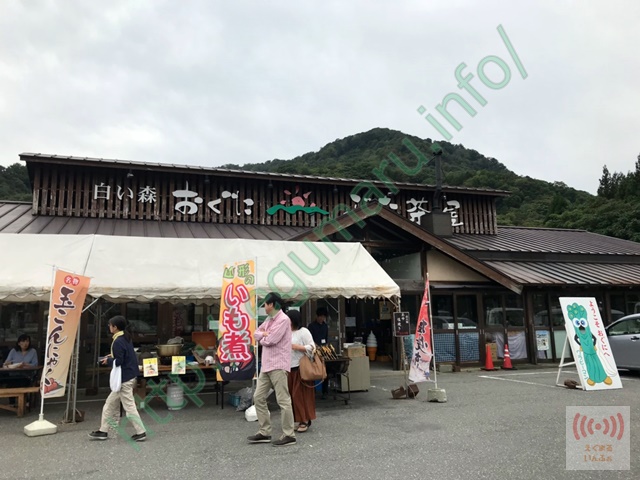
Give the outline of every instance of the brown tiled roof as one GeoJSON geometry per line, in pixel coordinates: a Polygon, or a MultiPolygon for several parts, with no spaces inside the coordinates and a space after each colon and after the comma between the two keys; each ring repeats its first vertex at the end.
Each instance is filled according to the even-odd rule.
{"type": "MultiPolygon", "coordinates": [[[[418,226],[404,222],[402,227],[416,230],[415,234],[427,242],[443,243],[439,247],[446,250],[446,243],[480,259],[478,263],[517,284],[530,286],[583,285],[637,286],[640,282],[640,244],[578,230],[544,229],[513,227],[500,227],[497,235],[480,235],[456,234],[453,238],[441,239],[421,230],[418,226]],[[493,258],[495,252],[536,257],[535,261],[515,258],[493,258]],[[554,261],[551,254],[561,254],[572,260],[566,261],[554,261]]],[[[160,222],[145,220],[134,220],[41,216],[31,215],[31,203],[0,201],[0,233],[90,234],[185,238],[239,238],[281,240],[300,239],[312,234],[307,227],[173,222],[160,222]]],[[[393,220],[395,214],[382,210],[383,216],[393,220]]],[[[452,250],[450,254],[462,261],[452,250]]]]}
{"type": "MultiPolygon", "coordinates": [[[[218,174],[228,176],[249,176],[257,178],[268,178],[286,180],[293,179],[315,183],[342,185],[356,185],[361,182],[371,180],[306,175],[300,174],[264,172],[213,167],[205,167],[189,165],[169,164],[150,162],[71,156],[36,153],[25,153],[20,154],[21,161],[52,162],[78,165],[80,164],[94,166],[126,168],[133,170],[157,170],[186,171],[203,174],[218,174]]],[[[464,187],[454,186],[442,186],[443,192],[473,193],[477,195],[506,196],[510,195],[509,191],[487,188],[464,187]]],[[[396,187],[421,190],[425,189],[430,190],[436,189],[435,185],[404,182],[394,182],[396,187]]],[[[383,181],[372,181],[372,183],[378,185],[386,185],[383,181]]]]}
{"type": "Polygon", "coordinates": [[[128,236],[183,238],[238,238],[268,240],[284,240],[308,229],[303,227],[296,227],[261,225],[224,224],[185,222],[164,222],[148,220],[137,220],[69,217],[39,216],[31,215],[31,203],[0,201],[0,233],[37,234],[94,234],[128,236]]]}
{"type": "Polygon", "coordinates": [[[498,227],[498,235],[457,234],[446,240],[469,253],[488,252],[541,253],[574,254],[617,255],[640,256],[640,243],[615,238],[580,230],[514,227],[498,227]]]}
{"type": "Polygon", "coordinates": [[[631,264],[625,263],[612,264],[608,263],[533,262],[515,262],[487,261],[486,263],[507,276],[524,285],[535,286],[566,285],[581,285],[638,286],[640,282],[640,263],[631,264]]]}

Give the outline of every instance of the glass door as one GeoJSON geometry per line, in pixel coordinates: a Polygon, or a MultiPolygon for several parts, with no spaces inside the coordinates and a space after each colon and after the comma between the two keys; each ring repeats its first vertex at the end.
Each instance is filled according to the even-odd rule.
{"type": "Polygon", "coordinates": [[[477,295],[471,294],[460,295],[456,293],[455,298],[455,310],[454,314],[455,320],[455,330],[457,338],[458,348],[459,353],[458,357],[459,363],[476,363],[480,362],[480,332],[478,318],[478,300],[477,295]]]}

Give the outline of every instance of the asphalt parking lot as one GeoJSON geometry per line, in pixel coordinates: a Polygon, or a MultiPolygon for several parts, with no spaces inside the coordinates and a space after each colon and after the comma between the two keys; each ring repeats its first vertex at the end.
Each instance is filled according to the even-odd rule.
{"type": "MultiPolygon", "coordinates": [[[[86,416],[86,422],[61,425],[56,435],[29,438],[22,433],[23,427],[37,419],[37,412],[18,420],[9,412],[0,411],[1,465],[0,477],[14,480],[32,478],[137,478],[232,478],[396,479],[431,478],[445,479],[552,478],[640,478],[638,461],[631,456],[631,471],[569,471],[565,470],[566,406],[630,406],[631,452],[638,450],[640,376],[622,374],[623,389],[603,392],[585,392],[555,386],[557,368],[487,372],[477,370],[438,375],[438,386],[446,390],[448,403],[426,403],[426,391],[433,384],[421,384],[417,399],[392,400],[390,391],[404,383],[399,372],[373,372],[370,391],[353,393],[348,406],[340,399],[318,400],[318,418],[307,433],[298,434],[298,444],[277,449],[267,444],[248,445],[244,438],[256,432],[256,424],[247,422],[242,413],[227,405],[223,410],[216,406],[214,393],[199,394],[205,405],[198,407],[191,403],[181,410],[170,412],[160,400],[153,400],[154,415],[142,414],[151,438],[146,443],[133,445],[116,435],[105,442],[89,441],[87,434],[98,427],[102,399],[93,397],[79,403],[86,416]]],[[[56,423],[62,416],[64,404],[46,404],[45,419],[56,423]]],[[[277,411],[273,413],[276,430],[280,418],[277,411]]],[[[226,392],[236,392],[231,383],[226,392]]],[[[571,376],[563,373],[561,381],[571,376]]]]}

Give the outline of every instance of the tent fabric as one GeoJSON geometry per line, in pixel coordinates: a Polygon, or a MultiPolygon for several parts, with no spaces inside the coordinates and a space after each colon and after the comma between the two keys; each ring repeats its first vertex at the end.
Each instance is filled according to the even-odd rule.
{"type": "Polygon", "coordinates": [[[0,302],[23,302],[47,300],[50,294],[53,266],[75,273],[91,277],[90,296],[115,301],[211,303],[220,297],[224,265],[254,259],[257,263],[256,283],[260,292],[276,291],[289,298],[300,299],[336,297],[379,298],[400,297],[400,288],[359,243],[294,242],[240,239],[186,239],[129,237],[94,235],[2,234],[0,238],[0,250],[5,253],[0,274],[0,302]]]}

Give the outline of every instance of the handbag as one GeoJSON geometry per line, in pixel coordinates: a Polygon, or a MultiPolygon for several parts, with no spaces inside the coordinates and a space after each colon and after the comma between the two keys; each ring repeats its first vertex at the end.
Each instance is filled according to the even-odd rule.
{"type": "Polygon", "coordinates": [[[302,380],[307,381],[324,380],[327,376],[325,363],[323,358],[318,353],[317,355],[315,349],[310,358],[306,353],[300,360],[299,370],[302,380]]]}
{"type": "Polygon", "coordinates": [[[110,386],[112,392],[119,392],[121,388],[121,382],[122,376],[121,371],[121,367],[116,365],[114,361],[113,367],[110,374],[110,386]]]}

